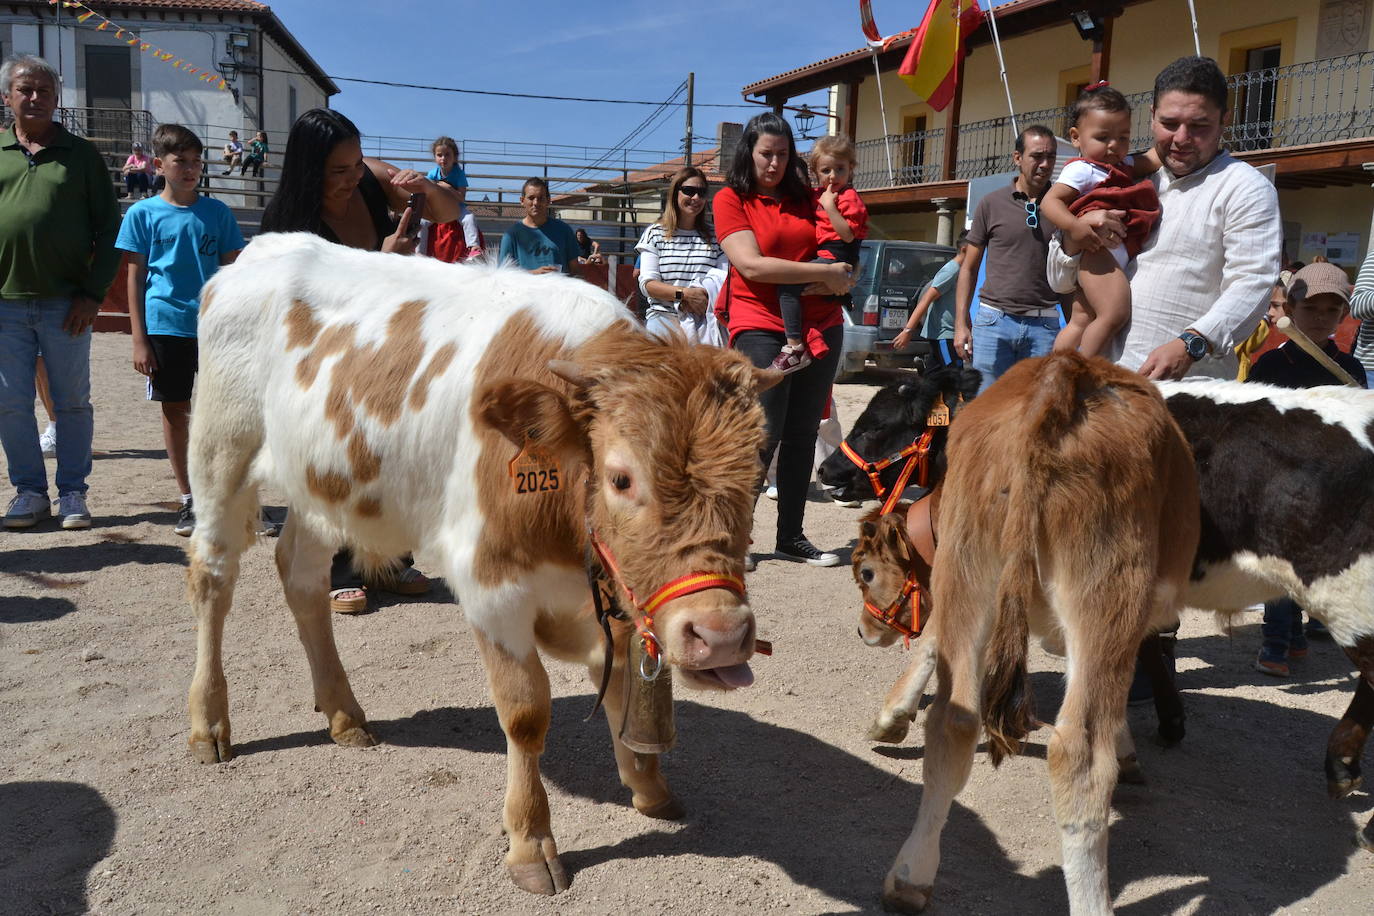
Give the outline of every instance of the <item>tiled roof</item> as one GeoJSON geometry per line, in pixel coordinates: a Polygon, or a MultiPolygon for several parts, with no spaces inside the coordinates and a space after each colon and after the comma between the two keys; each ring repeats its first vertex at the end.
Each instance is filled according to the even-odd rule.
{"type": "MultiPolygon", "coordinates": [[[[824,71],[867,58],[871,52],[866,47],[841,53],[743,86],[742,93],[745,97],[759,92],[766,88],[773,88],[785,84],[795,78],[824,71]]],[[[1016,14],[1052,4],[1059,0],[1005,0],[995,6],[995,13],[999,22],[1016,14]]],[[[893,42],[885,51],[903,50],[911,44],[912,37],[906,37],[893,42]]]]}
{"type": "Polygon", "coordinates": [[[85,4],[95,10],[118,8],[129,9],[175,10],[196,11],[261,13],[269,11],[270,7],[266,4],[247,0],[122,0],[122,2],[100,2],[100,0],[90,0],[85,4]]]}

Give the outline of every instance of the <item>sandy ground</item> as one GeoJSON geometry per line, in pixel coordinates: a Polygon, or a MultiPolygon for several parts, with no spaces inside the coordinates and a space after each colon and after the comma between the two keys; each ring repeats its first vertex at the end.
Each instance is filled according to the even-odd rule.
{"type": "MultiPolygon", "coordinates": [[[[689,813],[677,824],[637,816],[616,777],[605,724],[584,721],[593,693],[581,672],[553,661],[554,719],[543,764],[560,850],[574,877],[571,891],[555,899],[526,897],[505,879],[499,820],[505,773],[503,740],[469,631],[458,607],[444,601],[391,601],[372,614],[334,620],[353,686],[383,744],[367,751],[335,747],[313,709],[306,664],[272,569],[270,544],[250,550],[227,629],[226,654],[237,757],[225,766],[199,766],[187,756],[185,697],[194,658],[194,628],[183,594],[184,541],[171,532],[173,491],[156,412],[129,366],[129,337],[100,334],[94,344],[97,458],[91,488],[94,529],[0,534],[0,755],[0,911],[10,914],[93,913],[843,913],[875,911],[882,876],[913,821],[921,791],[920,728],[901,747],[875,746],[862,737],[885,689],[906,661],[902,650],[867,650],[855,636],[856,591],[847,569],[814,569],[766,559],[749,581],[761,633],[775,642],[775,655],[756,662],[756,686],[724,696],[678,693],[678,746],[667,758],[668,777],[689,813]]],[[[1254,619],[1223,636],[1208,616],[1187,618],[1178,651],[1190,731],[1182,747],[1166,751],[1151,743],[1152,711],[1131,710],[1149,785],[1118,788],[1111,837],[1112,890],[1123,914],[1369,913],[1374,899],[1374,857],[1353,847],[1352,836],[1374,806],[1363,791],[1340,803],[1326,800],[1321,763],[1326,736],[1353,690],[1350,667],[1331,644],[1318,643],[1290,682],[1274,681],[1250,670],[1259,635],[1254,619]]],[[[995,771],[981,754],[945,833],[935,913],[1058,913],[1066,907],[1040,731],[1023,755],[995,771]]],[[[809,507],[808,533],[823,547],[849,552],[858,512],[817,500],[809,507]]],[[[1049,719],[1060,696],[1059,662],[1036,651],[1032,658],[1039,713],[1049,719]]],[[[842,418],[854,418],[874,386],[839,387],[842,418]]],[[[773,506],[763,500],[755,541],[771,544],[773,506]]]]}

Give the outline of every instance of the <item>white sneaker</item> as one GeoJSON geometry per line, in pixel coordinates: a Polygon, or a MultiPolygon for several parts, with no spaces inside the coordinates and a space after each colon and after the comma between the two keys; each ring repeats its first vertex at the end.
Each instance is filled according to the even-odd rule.
{"type": "Polygon", "coordinates": [[[3,528],[8,529],[22,529],[29,528],[51,516],[51,504],[46,495],[22,490],[10,502],[3,520],[3,528]]]}
{"type": "Polygon", "coordinates": [[[60,496],[58,514],[62,519],[62,528],[68,530],[87,529],[91,527],[91,517],[88,511],[84,495],[76,492],[69,492],[60,496]]]}
{"type": "Polygon", "coordinates": [[[778,499],[778,490],[776,486],[768,486],[764,492],[764,495],[768,498],[775,501],[778,499]]]}
{"type": "Polygon", "coordinates": [[[55,427],[50,423],[40,436],[40,446],[44,457],[55,457],[56,453],[56,436],[55,427]]]}

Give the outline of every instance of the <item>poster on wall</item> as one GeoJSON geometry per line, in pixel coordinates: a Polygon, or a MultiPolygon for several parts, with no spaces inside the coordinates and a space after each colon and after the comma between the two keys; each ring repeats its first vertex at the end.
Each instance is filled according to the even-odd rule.
{"type": "Polygon", "coordinates": [[[1359,260],[1359,249],[1360,235],[1356,232],[1346,232],[1342,233],[1330,233],[1326,234],[1325,254],[1328,260],[1342,266],[1349,266],[1356,265],[1359,260]]]}

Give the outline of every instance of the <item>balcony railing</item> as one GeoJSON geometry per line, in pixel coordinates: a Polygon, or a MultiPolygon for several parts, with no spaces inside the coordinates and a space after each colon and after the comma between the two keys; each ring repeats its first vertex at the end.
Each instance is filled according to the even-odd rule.
{"type": "MultiPolygon", "coordinates": [[[[1374,136],[1374,51],[1281,67],[1254,70],[1227,78],[1232,123],[1223,129],[1222,146],[1235,152],[1330,142],[1374,136]]],[[[943,180],[944,130],[932,130],[860,142],[855,186],[864,189],[918,184],[943,180]],[[885,146],[890,144],[893,168],[889,178],[885,146]]],[[[953,179],[964,180],[1010,171],[1013,134],[1008,116],[959,125],[956,141],[957,153],[953,179]]],[[[1150,125],[1151,90],[1125,96],[1132,107],[1132,147],[1140,149],[1153,143],[1150,125]]],[[[1070,107],[1066,106],[1017,114],[1018,125],[1044,124],[1061,137],[1067,136],[1070,107]]]]}
{"type": "Polygon", "coordinates": [[[71,133],[91,140],[103,155],[121,165],[129,154],[132,143],[136,141],[141,142],[151,153],[151,136],[155,123],[150,112],[143,110],[92,108],[59,108],[58,113],[61,124],[71,133]]]}

